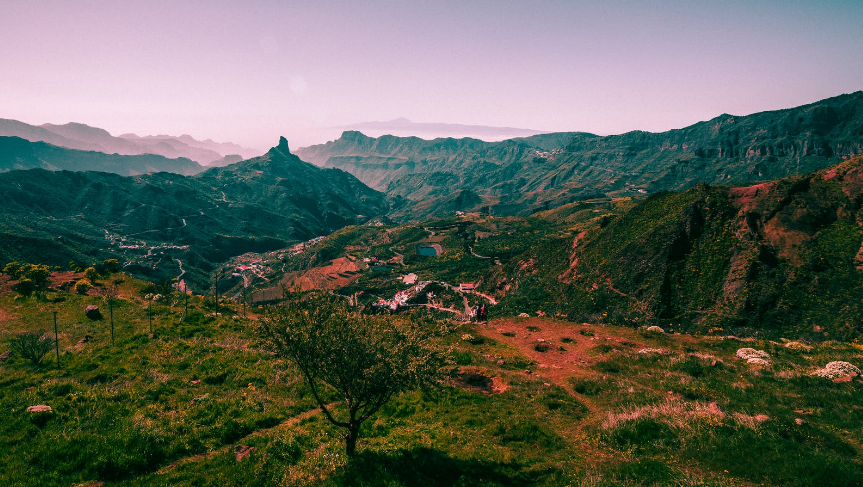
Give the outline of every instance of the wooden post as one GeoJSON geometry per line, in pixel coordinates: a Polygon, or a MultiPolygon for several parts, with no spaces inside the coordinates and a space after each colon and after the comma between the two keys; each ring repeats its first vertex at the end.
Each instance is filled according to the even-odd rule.
{"type": "Polygon", "coordinates": [[[59,369],[60,365],[59,347],[58,336],[57,313],[57,311],[53,311],[54,326],[55,338],[55,349],[57,362],[57,366],[59,369]]]}
{"type": "Polygon", "coordinates": [[[113,318],[113,296],[109,296],[109,313],[110,317],[111,335],[111,340],[112,348],[115,344],[114,321],[113,318]]]}

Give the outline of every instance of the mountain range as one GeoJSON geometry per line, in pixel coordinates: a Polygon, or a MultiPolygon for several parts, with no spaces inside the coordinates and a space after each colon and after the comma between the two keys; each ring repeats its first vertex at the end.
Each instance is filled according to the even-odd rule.
{"type": "Polygon", "coordinates": [[[341,170],[321,169],[300,160],[289,151],[287,141],[282,137],[280,144],[263,155],[224,168],[213,168],[191,177],[166,172],[129,177],[101,172],[48,171],[43,170],[13,171],[0,174],[0,198],[5,202],[0,211],[0,261],[24,261],[63,265],[74,259],[86,264],[96,259],[115,257],[122,259],[127,270],[158,280],[182,275],[199,289],[209,282],[208,272],[217,264],[232,256],[251,251],[273,250],[300,241],[327,234],[346,225],[360,223],[387,210],[386,198],[341,170]]]}
{"type": "Polygon", "coordinates": [[[128,155],[153,154],[171,158],[185,158],[193,160],[202,165],[224,165],[225,157],[245,159],[260,155],[259,151],[230,143],[216,143],[211,140],[199,141],[188,135],[184,135],[177,137],[164,135],[140,137],[134,134],[126,134],[116,137],[103,129],[79,123],[69,123],[61,125],[47,124],[37,126],[10,119],[0,119],[0,136],[13,136],[36,142],[45,142],[56,146],[80,150],[101,152],[109,154],[128,155]]]}
{"type": "Polygon", "coordinates": [[[427,123],[415,122],[403,117],[387,121],[363,122],[340,127],[336,129],[359,131],[371,136],[389,135],[402,136],[417,136],[425,139],[446,137],[461,138],[469,137],[489,141],[494,141],[540,134],[545,132],[537,130],[509,127],[501,127],[477,125],[442,123],[427,123]]]}
{"type": "Polygon", "coordinates": [[[638,131],[605,137],[586,133],[545,134],[496,142],[450,138],[430,140],[385,136],[374,138],[350,130],[334,141],[297,150],[300,157],[317,165],[344,169],[375,189],[408,201],[396,209],[395,217],[420,220],[457,210],[487,209],[495,214],[525,214],[589,197],[634,195],[689,188],[699,182],[726,184],[765,181],[818,170],[863,151],[863,92],[855,92],[799,107],[740,116],[724,115],[683,128],[660,133],[638,131]]]}
{"type": "Polygon", "coordinates": [[[132,155],[107,154],[102,152],[70,149],[43,142],[33,142],[17,137],[8,137],[0,136],[0,172],[5,171],[38,168],[50,170],[89,171],[108,172],[126,176],[144,174],[154,172],[168,172],[186,175],[197,174],[205,169],[195,161],[185,158],[170,159],[163,156],[150,154],[132,155]]]}

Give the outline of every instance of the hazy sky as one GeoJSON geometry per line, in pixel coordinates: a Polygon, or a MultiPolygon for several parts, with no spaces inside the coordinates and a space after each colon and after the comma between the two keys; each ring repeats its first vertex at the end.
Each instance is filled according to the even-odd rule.
{"type": "Polygon", "coordinates": [[[317,141],[313,128],[406,117],[416,122],[443,122],[613,134],[635,129],[660,131],[683,126],[724,113],[743,114],[795,106],[863,88],[863,0],[694,0],[690,1],[404,0],[292,2],[283,0],[207,1],[172,1],[0,0],[0,116],[35,124],[77,121],[105,128],[113,134],[183,134],[264,148],[276,145],[279,135],[285,135],[294,147],[317,141]]]}

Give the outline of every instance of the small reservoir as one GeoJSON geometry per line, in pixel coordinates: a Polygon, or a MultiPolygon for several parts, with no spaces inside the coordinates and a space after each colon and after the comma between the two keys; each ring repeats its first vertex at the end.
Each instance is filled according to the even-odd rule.
{"type": "Polygon", "coordinates": [[[442,249],[440,245],[436,244],[418,244],[416,250],[418,255],[426,257],[436,257],[442,253],[442,249]]]}

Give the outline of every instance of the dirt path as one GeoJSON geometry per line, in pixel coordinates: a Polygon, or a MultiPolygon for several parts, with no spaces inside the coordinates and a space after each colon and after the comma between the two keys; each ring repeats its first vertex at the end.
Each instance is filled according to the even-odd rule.
{"type": "MultiPolygon", "coordinates": [[[[181,465],[211,457],[217,454],[226,452],[233,449],[239,455],[241,450],[245,453],[250,451],[248,447],[241,444],[251,438],[255,438],[269,433],[277,429],[290,427],[295,425],[301,421],[321,413],[320,407],[304,412],[292,417],[273,427],[257,430],[240,439],[233,444],[227,444],[218,449],[205,453],[179,459],[160,469],[156,473],[162,475],[167,473],[181,465]]],[[[328,409],[336,406],[339,403],[332,403],[327,405],[328,409]]]]}

